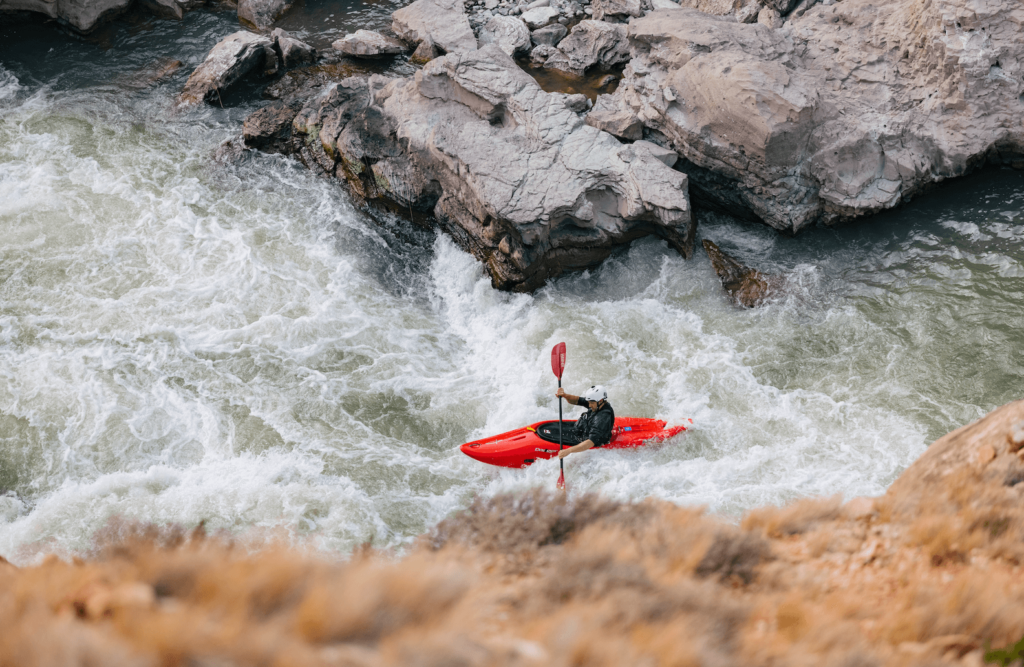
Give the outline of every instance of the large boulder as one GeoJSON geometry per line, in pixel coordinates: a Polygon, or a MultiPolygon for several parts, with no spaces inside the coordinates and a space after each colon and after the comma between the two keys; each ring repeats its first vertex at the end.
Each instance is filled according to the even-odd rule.
{"type": "Polygon", "coordinates": [[[444,53],[461,53],[477,49],[477,40],[469,23],[462,0],[417,0],[411,4],[394,12],[392,16],[392,29],[399,38],[411,44],[418,44],[427,41],[444,53]]]}
{"type": "Polygon", "coordinates": [[[696,227],[690,213],[685,175],[670,168],[649,147],[624,145],[610,135],[585,124],[581,113],[590,104],[584,96],[547,93],[495,44],[476,51],[437,58],[412,77],[390,79],[380,76],[346,79],[300,111],[292,126],[309,139],[298,141],[303,159],[313,168],[346,179],[361,197],[386,199],[408,208],[430,212],[458,243],[485,263],[496,287],[518,291],[534,289],[562,271],[593,267],[616,247],[644,235],[656,234],[685,256],[690,256],[696,227]]]}
{"type": "Polygon", "coordinates": [[[582,76],[589,67],[597,66],[605,70],[628,61],[630,56],[626,27],[623,25],[594,20],[585,20],[577,24],[559,44],[556,52],[548,57],[544,66],[548,68],[558,69],[574,76],[582,76]]]}
{"type": "Polygon", "coordinates": [[[178,98],[178,106],[189,106],[205,101],[211,102],[219,99],[221,93],[251,73],[275,72],[278,67],[278,59],[274,39],[244,31],[239,31],[228,36],[214,46],[202,64],[191,74],[178,98]]]}
{"type": "Polygon", "coordinates": [[[289,68],[314,62],[316,58],[316,50],[311,46],[293,37],[284,30],[277,28],[272,31],[271,35],[276,43],[276,49],[280,56],[282,67],[289,68]]]}
{"type": "Polygon", "coordinates": [[[294,0],[238,0],[237,7],[237,16],[242,23],[261,30],[267,29],[290,9],[294,0]]]}
{"type": "Polygon", "coordinates": [[[24,11],[40,13],[67,24],[79,32],[87,33],[95,29],[98,25],[123,12],[131,5],[132,0],[0,0],[0,13],[24,11]]]}
{"type": "Polygon", "coordinates": [[[332,48],[349,56],[361,58],[375,58],[383,56],[400,54],[405,52],[409,49],[404,43],[374,31],[360,29],[332,43],[332,48]]]}
{"type": "Polygon", "coordinates": [[[480,32],[479,37],[480,44],[495,44],[503,51],[510,56],[530,50],[531,45],[531,34],[524,21],[516,17],[496,15],[489,20],[480,32]]]}
{"type": "Polygon", "coordinates": [[[778,31],[758,23],[744,24],[686,9],[656,11],[629,23],[631,57],[613,104],[633,111],[649,131],[662,135],[686,160],[694,196],[739,215],[759,219],[780,230],[797,231],[816,222],[831,224],[891,208],[944,179],[959,176],[984,163],[1014,163],[1024,155],[1024,128],[1021,123],[1024,94],[1024,11],[1017,0],[992,0],[982,3],[965,0],[893,0],[847,0],[828,6],[816,5],[778,31]]]}

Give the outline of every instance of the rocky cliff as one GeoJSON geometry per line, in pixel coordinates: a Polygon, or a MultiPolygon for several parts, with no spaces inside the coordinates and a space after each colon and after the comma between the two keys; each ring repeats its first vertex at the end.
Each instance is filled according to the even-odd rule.
{"type": "Polygon", "coordinates": [[[67,563],[54,557],[22,569],[0,561],[0,665],[28,667],[62,664],[175,665],[627,665],[959,665],[981,667],[986,646],[1005,647],[1024,637],[1024,462],[1024,401],[1018,401],[940,439],[878,499],[803,499],[787,507],[754,509],[737,526],[693,509],[652,501],[627,506],[590,496],[565,498],[538,493],[481,500],[436,527],[402,558],[362,549],[345,562],[283,546],[251,551],[201,532],[113,523],[99,536],[93,554],[67,563]]]}

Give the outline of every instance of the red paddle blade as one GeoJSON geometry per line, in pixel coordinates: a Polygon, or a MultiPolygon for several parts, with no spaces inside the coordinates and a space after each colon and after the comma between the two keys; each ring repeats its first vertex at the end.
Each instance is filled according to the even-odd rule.
{"type": "Polygon", "coordinates": [[[566,346],[564,342],[556,344],[553,348],[551,357],[552,369],[556,377],[560,379],[562,377],[565,365],[566,351],[566,346]]]}
{"type": "Polygon", "coordinates": [[[565,486],[564,471],[561,471],[559,478],[556,485],[557,489],[563,491],[565,490],[565,486]]]}

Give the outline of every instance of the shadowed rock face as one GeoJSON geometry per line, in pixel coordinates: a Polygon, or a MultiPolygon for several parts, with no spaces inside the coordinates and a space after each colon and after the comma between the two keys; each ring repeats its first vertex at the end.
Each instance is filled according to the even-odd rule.
{"type": "Polygon", "coordinates": [[[628,30],[632,59],[615,94],[615,105],[632,111],[647,129],[663,133],[686,161],[694,194],[737,215],[757,218],[776,228],[794,232],[816,222],[832,224],[894,207],[932,184],[961,175],[984,162],[1013,163],[1024,155],[1024,128],[1021,123],[1024,88],[1024,9],[1018,0],[894,0],[845,0],[828,6],[816,5],[777,31],[759,23],[744,24],[687,9],[661,10],[631,21],[628,30]]]}
{"type": "Polygon", "coordinates": [[[63,21],[80,32],[90,32],[103,22],[123,12],[131,5],[134,0],[0,0],[0,18],[4,12],[21,11],[38,12],[55,19],[63,21]]]}
{"type": "Polygon", "coordinates": [[[781,280],[773,276],[767,276],[756,270],[743,265],[720,250],[717,245],[706,239],[701,242],[710,259],[715,271],[728,293],[738,305],[749,308],[755,307],[763,303],[777,292],[781,285],[781,280]]]}
{"type": "Polygon", "coordinates": [[[487,265],[495,287],[518,291],[531,290],[564,271],[593,267],[617,246],[652,233],[665,239],[684,256],[691,255],[695,223],[691,217],[685,175],[668,167],[649,147],[623,145],[610,135],[584,124],[581,114],[590,103],[584,96],[546,93],[495,44],[476,51],[434,59],[412,78],[390,79],[379,76],[347,79],[304,107],[295,119],[293,128],[309,140],[296,142],[303,160],[315,169],[346,179],[359,196],[393,201],[400,206],[433,213],[441,225],[462,246],[487,265]]]}

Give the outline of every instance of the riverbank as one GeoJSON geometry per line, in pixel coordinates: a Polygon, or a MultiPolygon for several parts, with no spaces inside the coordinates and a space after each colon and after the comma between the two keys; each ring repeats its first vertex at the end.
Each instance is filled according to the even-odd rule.
{"type": "Polygon", "coordinates": [[[0,564],[0,664],[27,667],[57,664],[180,665],[719,665],[982,665],[985,646],[1006,647],[1024,636],[1024,512],[1021,508],[1024,474],[1024,401],[1016,401],[938,440],[879,499],[802,499],[782,509],[769,507],[749,511],[737,526],[699,510],[651,500],[629,505],[590,495],[553,496],[537,490],[479,500],[434,528],[403,556],[364,548],[342,563],[324,554],[276,544],[252,551],[242,539],[207,534],[202,530],[112,523],[98,534],[91,555],[68,562],[52,557],[31,568],[0,564]]]}

